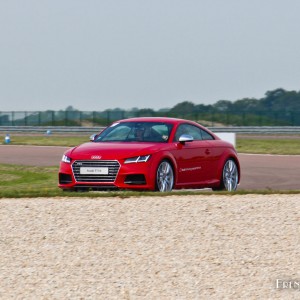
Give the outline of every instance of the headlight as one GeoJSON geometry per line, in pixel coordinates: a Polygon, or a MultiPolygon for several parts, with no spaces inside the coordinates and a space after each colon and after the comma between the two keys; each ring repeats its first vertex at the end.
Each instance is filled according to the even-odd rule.
{"type": "Polygon", "coordinates": [[[134,163],[147,162],[149,159],[151,155],[147,155],[143,156],[138,156],[126,159],[124,163],[126,164],[130,163],[134,163]]]}
{"type": "Polygon", "coordinates": [[[62,161],[66,163],[71,163],[71,158],[65,155],[62,156],[62,161]]]}

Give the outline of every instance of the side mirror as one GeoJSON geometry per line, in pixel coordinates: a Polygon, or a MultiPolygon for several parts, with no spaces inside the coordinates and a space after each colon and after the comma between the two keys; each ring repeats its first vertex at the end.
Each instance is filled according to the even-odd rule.
{"type": "Polygon", "coordinates": [[[190,135],[186,134],[182,134],[179,138],[179,142],[183,144],[186,142],[191,142],[195,139],[190,135]]]}
{"type": "Polygon", "coordinates": [[[94,134],[89,137],[91,138],[89,138],[91,142],[94,142],[96,140],[97,134],[94,134]]]}

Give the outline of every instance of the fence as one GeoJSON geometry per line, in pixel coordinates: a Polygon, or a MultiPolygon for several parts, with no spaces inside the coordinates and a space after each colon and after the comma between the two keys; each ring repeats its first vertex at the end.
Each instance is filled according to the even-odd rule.
{"type": "MultiPolygon", "coordinates": [[[[90,127],[74,126],[13,126],[0,126],[0,132],[7,133],[17,133],[34,134],[32,133],[41,134],[47,134],[48,131],[54,134],[79,134],[90,135],[94,133],[98,133],[106,127],[99,126],[90,127]]],[[[294,135],[300,135],[300,126],[252,126],[226,127],[207,127],[211,130],[216,133],[225,133],[248,134],[270,134],[274,135],[279,134],[294,135]]]]}
{"type": "Polygon", "coordinates": [[[196,121],[206,126],[212,127],[223,126],[300,126],[300,111],[287,111],[283,112],[277,111],[257,111],[253,112],[235,111],[227,111],[223,112],[215,110],[209,111],[203,111],[180,113],[176,113],[169,111],[159,112],[140,110],[133,111],[115,110],[107,110],[102,112],[92,111],[67,111],[20,111],[0,112],[0,126],[81,126],[86,127],[105,126],[116,120],[133,117],[150,116],[159,116],[182,118],[196,121]]]}

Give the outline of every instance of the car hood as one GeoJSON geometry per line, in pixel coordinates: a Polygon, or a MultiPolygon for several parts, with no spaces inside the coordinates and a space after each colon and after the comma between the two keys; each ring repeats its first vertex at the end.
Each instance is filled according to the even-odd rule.
{"type": "Polygon", "coordinates": [[[124,159],[136,156],[152,154],[158,151],[166,149],[169,145],[163,143],[159,144],[155,143],[145,143],[139,142],[139,143],[103,142],[90,142],[78,146],[72,149],[70,155],[73,160],[80,159],[80,160],[99,159],[115,160],[116,159],[124,159]]]}

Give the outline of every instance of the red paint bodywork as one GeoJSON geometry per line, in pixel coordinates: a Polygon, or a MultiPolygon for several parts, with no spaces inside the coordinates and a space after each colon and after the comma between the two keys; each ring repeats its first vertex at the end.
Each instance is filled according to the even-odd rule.
{"type": "Polygon", "coordinates": [[[90,142],[80,145],[69,150],[63,154],[71,158],[71,163],[60,162],[59,174],[67,175],[72,178],[72,182],[68,183],[59,183],[59,187],[63,189],[71,189],[83,187],[96,188],[108,188],[156,190],[156,174],[159,163],[163,160],[168,160],[172,165],[174,172],[174,189],[189,188],[211,188],[220,186],[223,167],[227,159],[231,158],[235,160],[240,175],[240,166],[236,151],[233,146],[229,143],[219,139],[215,134],[199,124],[195,122],[187,120],[171,118],[135,118],[118,121],[113,123],[130,122],[162,122],[172,124],[173,127],[167,143],[138,142],[90,142]],[[91,156],[101,156],[100,160],[112,160],[120,162],[120,168],[114,182],[76,182],[71,166],[74,161],[83,160],[91,160],[91,156]],[[199,127],[213,136],[214,140],[205,140],[182,143],[174,141],[174,136],[177,128],[181,123],[190,124],[199,127]],[[143,174],[146,180],[146,184],[125,184],[126,175],[143,174]],[[149,155],[150,153],[151,157],[147,162],[124,164],[125,159],[137,156],[149,155]]]}

